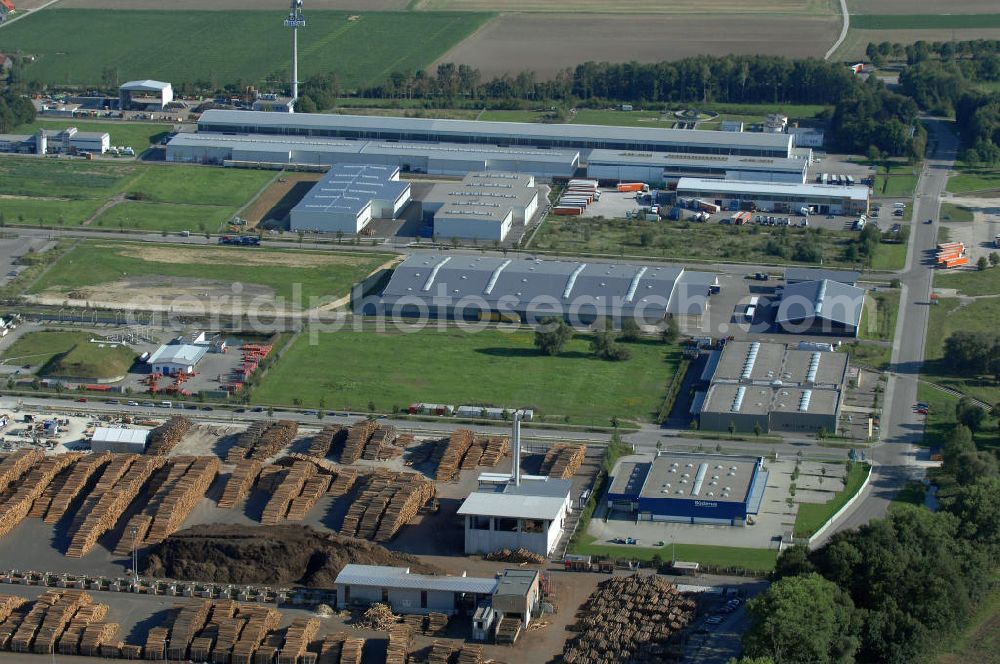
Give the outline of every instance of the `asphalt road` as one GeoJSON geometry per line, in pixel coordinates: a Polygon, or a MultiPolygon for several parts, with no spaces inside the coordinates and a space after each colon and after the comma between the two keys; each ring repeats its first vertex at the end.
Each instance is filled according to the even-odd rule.
{"type": "Polygon", "coordinates": [[[901,302],[883,405],[882,422],[882,443],[870,452],[873,465],[871,481],[861,497],[833,528],[828,529],[813,545],[821,545],[835,532],[860,526],[875,518],[884,516],[895,493],[910,480],[920,478],[923,471],[915,464],[917,447],[923,436],[924,418],[915,412],[913,407],[917,400],[917,387],[924,356],[934,269],[929,253],[936,247],[941,196],[945,189],[949,172],[953,166],[958,144],[951,121],[930,118],[927,122],[934,150],[926,160],[915,193],[912,215],[912,232],[905,270],[899,276],[902,283],[901,302]]]}

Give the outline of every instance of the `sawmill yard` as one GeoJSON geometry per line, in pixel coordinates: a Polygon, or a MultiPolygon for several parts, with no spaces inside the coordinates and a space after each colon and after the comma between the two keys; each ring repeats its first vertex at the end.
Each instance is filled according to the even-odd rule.
{"type": "Polygon", "coordinates": [[[395,257],[385,254],[253,249],[188,245],[153,245],[142,243],[95,241],[81,241],[57,260],[30,288],[31,299],[40,302],[62,303],[68,299],[90,304],[102,303],[113,308],[148,305],[155,309],[162,305],[182,306],[185,302],[222,308],[238,303],[274,306],[278,297],[288,309],[312,308],[347,296],[352,285],[361,281],[380,266],[393,261],[395,257]]]}
{"type": "Polygon", "coordinates": [[[378,412],[387,412],[420,402],[536,409],[536,419],[608,426],[612,417],[639,422],[649,422],[661,404],[666,386],[678,366],[679,349],[651,341],[626,344],[633,357],[623,362],[596,360],[589,350],[589,338],[577,335],[557,357],[544,356],[534,347],[532,333],[485,329],[472,332],[456,328],[412,330],[401,329],[387,332],[345,330],[328,333],[303,333],[270,371],[252,395],[256,404],[287,404],[296,399],[302,406],[364,411],[371,401],[378,412]]]}

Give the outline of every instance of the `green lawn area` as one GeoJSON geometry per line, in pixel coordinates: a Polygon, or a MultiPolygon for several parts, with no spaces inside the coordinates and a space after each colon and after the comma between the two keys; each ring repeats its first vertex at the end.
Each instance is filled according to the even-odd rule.
{"type": "Polygon", "coordinates": [[[883,370],[887,369],[891,361],[891,346],[884,344],[868,344],[855,341],[850,341],[840,348],[846,351],[849,355],[851,363],[871,367],[878,370],[883,370]]]}
{"type": "Polygon", "coordinates": [[[941,298],[938,305],[932,307],[927,334],[925,355],[924,374],[927,379],[939,384],[946,386],[990,404],[1000,402],[1000,386],[996,385],[991,378],[985,375],[981,378],[963,378],[954,375],[945,364],[943,360],[945,339],[955,330],[995,331],[1000,320],[1000,300],[996,298],[977,300],[963,306],[957,298],[941,298]]]}
{"type": "Polygon", "coordinates": [[[173,231],[198,230],[216,231],[277,175],[273,172],[183,165],[160,165],[125,162],[113,163],[60,159],[11,158],[0,161],[0,211],[4,223],[42,224],[55,227],[80,225],[110,199],[125,194],[141,198],[143,202],[124,202],[111,207],[93,222],[94,227],[173,231]]]}
{"type": "Polygon", "coordinates": [[[368,106],[354,107],[340,106],[335,109],[336,113],[351,115],[361,115],[391,117],[401,117],[447,119],[458,119],[475,120],[481,111],[477,109],[420,108],[397,108],[393,107],[387,108],[376,108],[368,106]]]}
{"type": "Polygon", "coordinates": [[[79,344],[88,342],[93,335],[87,332],[70,331],[43,330],[25,333],[14,342],[3,354],[0,358],[5,364],[17,366],[31,365],[32,371],[37,371],[51,362],[57,356],[68,352],[79,344]]]}
{"type": "MultiPolygon", "coordinates": [[[[833,267],[858,267],[856,263],[844,260],[847,245],[858,235],[851,231],[832,231],[824,229],[780,228],[771,229],[759,226],[732,226],[714,223],[672,222],[652,222],[618,219],[579,219],[570,217],[548,216],[529,247],[533,250],[575,255],[585,254],[639,256],[684,260],[723,260],[737,262],[781,264],[796,263],[793,250],[807,234],[823,247],[823,265],[833,267]],[[774,240],[777,246],[770,246],[769,240],[774,240]],[[778,247],[781,253],[773,253],[778,247]]],[[[874,265],[877,269],[899,269],[905,260],[905,247],[901,253],[894,245],[880,245],[874,265]]]]}
{"type": "Polygon", "coordinates": [[[883,197],[900,198],[908,198],[912,197],[918,180],[918,176],[912,173],[904,174],[893,174],[887,175],[883,173],[876,174],[875,185],[873,189],[874,195],[883,197]]]}
{"type": "Polygon", "coordinates": [[[678,350],[653,341],[628,344],[633,357],[620,363],[595,359],[589,351],[589,338],[577,334],[558,357],[543,356],[534,348],[532,332],[489,329],[470,331],[455,327],[419,330],[415,327],[386,332],[346,330],[319,334],[312,341],[308,332],[298,338],[251,396],[256,404],[288,404],[298,400],[303,406],[328,408],[364,410],[371,400],[380,413],[417,402],[533,408],[543,421],[608,425],[612,417],[641,422],[651,422],[680,359],[678,350]]]}
{"type": "Polygon", "coordinates": [[[669,561],[676,551],[677,559],[686,562],[697,562],[702,565],[714,567],[734,567],[760,571],[769,571],[773,569],[777,558],[777,550],[728,547],[677,543],[675,547],[669,544],[658,548],[653,548],[607,544],[596,544],[593,536],[583,534],[579,536],[579,541],[572,549],[575,554],[607,557],[615,559],[651,561],[657,554],[665,561],[669,561]]]}
{"type": "Polygon", "coordinates": [[[544,115],[544,111],[526,110],[485,110],[478,118],[483,121],[525,122],[540,122],[544,115]]]}
{"type": "Polygon", "coordinates": [[[78,343],[66,353],[54,357],[51,362],[42,369],[41,373],[47,376],[96,380],[101,379],[112,379],[125,376],[137,357],[136,353],[127,346],[119,344],[110,345],[94,343],[87,339],[78,343]]]}
{"type": "Polygon", "coordinates": [[[899,306],[900,295],[899,291],[889,290],[866,294],[865,303],[859,334],[860,339],[891,341],[895,332],[897,315],[899,306]]]}
{"type": "Polygon", "coordinates": [[[1000,268],[989,268],[983,271],[957,271],[935,277],[935,286],[943,288],[955,288],[962,294],[971,296],[1000,294],[1000,268]]]}
{"type": "Polygon", "coordinates": [[[958,174],[948,178],[947,191],[954,193],[964,193],[1000,189],[1000,169],[981,169],[963,168],[958,174]]]}
{"type": "Polygon", "coordinates": [[[41,129],[57,132],[69,127],[75,127],[82,132],[109,132],[112,146],[132,146],[138,155],[151,144],[157,143],[174,129],[170,124],[157,123],[98,121],[79,120],[74,118],[63,118],[53,119],[38,117],[34,122],[21,125],[10,132],[20,134],[34,133],[41,129]]]}
{"type": "Polygon", "coordinates": [[[574,124],[606,125],[660,128],[671,128],[676,120],[671,117],[663,121],[659,120],[662,114],[658,111],[625,111],[609,109],[578,109],[573,121],[574,124]]]}
{"type": "Polygon", "coordinates": [[[296,287],[300,285],[304,305],[309,307],[347,295],[350,287],[392,257],[385,254],[318,252],[256,248],[150,245],[140,243],[85,241],[70,250],[51,267],[31,288],[31,292],[68,293],[78,288],[116,282],[126,275],[131,279],[146,276],[163,277],[167,287],[170,277],[215,280],[226,284],[235,283],[255,284],[273,289],[275,296],[286,298],[291,307],[300,304],[292,298],[296,287]],[[310,297],[318,300],[310,305],[310,297]]]}
{"type": "MultiPolygon", "coordinates": [[[[37,58],[25,71],[25,78],[49,84],[68,85],[101,84],[103,70],[112,62],[121,81],[150,78],[170,81],[175,85],[203,81],[212,86],[241,81],[245,84],[259,84],[269,78],[287,82],[290,69],[289,34],[274,11],[212,11],[116,10],[112,21],[107,10],[53,8],[30,15],[5,28],[2,40],[5,53],[23,51],[37,58]]],[[[300,81],[315,74],[337,72],[340,85],[347,89],[381,82],[393,71],[423,69],[491,18],[494,14],[465,12],[361,12],[359,20],[347,20],[352,13],[307,9],[308,26],[299,37],[300,81]]]]}
{"type": "MultiPolygon", "coordinates": [[[[925,423],[923,442],[925,446],[942,446],[957,421],[955,415],[955,407],[959,399],[953,395],[934,388],[922,381],[918,386],[918,400],[927,403],[930,407],[925,423]]],[[[996,419],[988,418],[986,428],[975,436],[977,443],[981,449],[991,449],[996,452],[1000,450],[1000,431],[997,427],[996,419]]],[[[925,376],[929,380],[940,382],[935,376],[925,376]]]]}
{"type": "Polygon", "coordinates": [[[945,202],[941,204],[940,217],[941,221],[956,222],[972,222],[974,218],[973,212],[969,208],[951,203],[945,202]]]}
{"type": "Polygon", "coordinates": [[[808,538],[814,534],[840,509],[846,504],[849,499],[859,491],[870,470],[868,464],[854,463],[848,474],[848,480],[844,488],[835,494],[833,498],[825,503],[799,503],[794,528],[794,536],[798,538],[808,538]]]}
{"type": "Polygon", "coordinates": [[[901,270],[905,265],[907,249],[907,245],[903,243],[886,243],[884,242],[879,244],[875,254],[873,258],[871,266],[873,270],[888,271],[894,271],[901,270]]]}
{"type": "Polygon", "coordinates": [[[851,28],[861,30],[898,30],[984,28],[995,28],[1000,27],[1000,14],[943,14],[864,14],[851,16],[851,28]]]}

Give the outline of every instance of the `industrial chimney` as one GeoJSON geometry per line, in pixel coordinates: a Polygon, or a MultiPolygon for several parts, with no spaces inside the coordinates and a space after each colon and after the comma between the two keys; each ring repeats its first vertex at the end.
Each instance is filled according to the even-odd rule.
{"type": "Polygon", "coordinates": [[[521,477],[521,425],[522,411],[518,410],[513,413],[513,428],[512,432],[513,454],[513,480],[515,486],[519,486],[521,477]]]}

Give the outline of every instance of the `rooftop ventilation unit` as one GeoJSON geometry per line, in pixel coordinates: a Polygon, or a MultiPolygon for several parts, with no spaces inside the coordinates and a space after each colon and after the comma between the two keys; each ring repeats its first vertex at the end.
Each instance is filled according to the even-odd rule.
{"type": "Polygon", "coordinates": [[[815,384],[816,378],[821,360],[822,352],[813,352],[811,356],[808,369],[805,380],[806,384],[815,384]]]}

